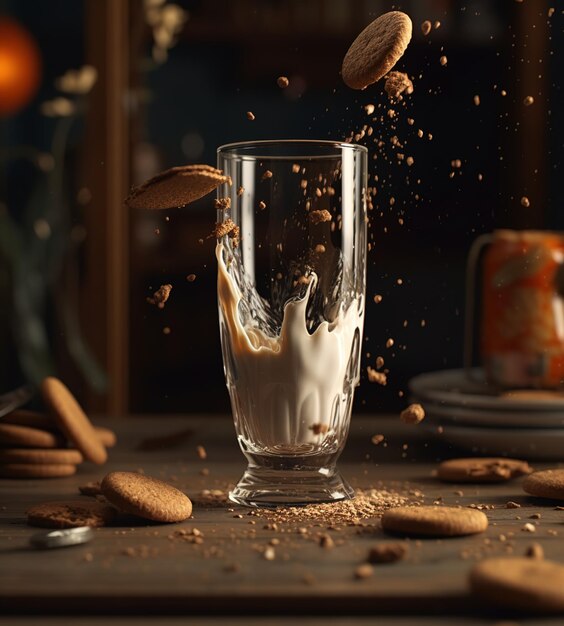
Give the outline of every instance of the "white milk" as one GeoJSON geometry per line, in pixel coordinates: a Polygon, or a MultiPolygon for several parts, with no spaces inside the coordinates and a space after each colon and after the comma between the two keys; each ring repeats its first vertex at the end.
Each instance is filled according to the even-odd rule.
{"type": "Polygon", "coordinates": [[[257,328],[243,327],[238,313],[241,291],[227,269],[223,256],[223,244],[218,244],[216,250],[218,265],[218,298],[224,325],[224,355],[237,432],[244,448],[272,454],[313,454],[321,448],[330,451],[341,447],[346,437],[354,387],[358,384],[360,351],[363,322],[363,307],[359,299],[354,299],[345,311],[341,311],[333,323],[322,322],[311,335],[306,326],[306,312],[312,281],[303,299],[288,301],[285,305],[280,332],[277,337],[269,337],[257,328]],[[227,350],[232,354],[225,359],[227,350]],[[354,344],[355,355],[351,358],[354,344]]]}

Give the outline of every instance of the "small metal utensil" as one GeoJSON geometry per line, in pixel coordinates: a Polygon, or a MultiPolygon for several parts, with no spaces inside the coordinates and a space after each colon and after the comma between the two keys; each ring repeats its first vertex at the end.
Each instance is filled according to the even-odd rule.
{"type": "Polygon", "coordinates": [[[39,549],[54,549],[74,546],[87,543],[93,539],[94,535],[92,528],[88,526],[60,530],[56,530],[45,533],[36,533],[30,537],[30,543],[32,547],[39,549]]]}
{"type": "Polygon", "coordinates": [[[16,389],[1,395],[0,396],[0,418],[19,408],[28,402],[33,396],[35,392],[34,388],[30,385],[24,385],[16,389]]]}

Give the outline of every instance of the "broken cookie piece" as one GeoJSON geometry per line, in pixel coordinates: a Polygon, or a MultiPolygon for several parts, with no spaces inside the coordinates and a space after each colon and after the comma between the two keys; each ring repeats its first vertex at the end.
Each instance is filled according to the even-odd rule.
{"type": "Polygon", "coordinates": [[[393,99],[401,99],[403,94],[409,95],[413,93],[413,83],[405,72],[393,71],[386,76],[384,89],[389,97],[393,99]]]}
{"type": "Polygon", "coordinates": [[[156,306],[162,310],[169,297],[172,289],[172,284],[165,284],[160,286],[158,290],[154,292],[153,296],[146,299],[148,303],[156,306]]]}
{"type": "Polygon", "coordinates": [[[325,209],[320,210],[315,210],[310,212],[309,217],[311,223],[315,225],[325,222],[330,222],[332,219],[331,213],[325,209]]]}

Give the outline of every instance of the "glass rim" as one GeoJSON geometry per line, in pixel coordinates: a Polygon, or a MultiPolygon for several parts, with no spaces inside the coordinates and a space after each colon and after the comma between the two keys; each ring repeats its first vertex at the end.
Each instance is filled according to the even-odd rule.
{"type": "Polygon", "coordinates": [[[343,149],[344,150],[368,154],[368,149],[358,144],[329,140],[301,139],[268,139],[266,140],[259,140],[235,142],[224,144],[217,148],[217,153],[218,157],[243,160],[247,159],[254,160],[260,159],[271,160],[305,160],[334,159],[341,158],[343,149]],[[336,151],[332,154],[293,154],[275,155],[261,154],[261,148],[271,147],[277,145],[288,146],[295,145],[325,148],[331,148],[336,151]],[[256,152],[250,153],[245,153],[244,150],[256,148],[256,152]]]}

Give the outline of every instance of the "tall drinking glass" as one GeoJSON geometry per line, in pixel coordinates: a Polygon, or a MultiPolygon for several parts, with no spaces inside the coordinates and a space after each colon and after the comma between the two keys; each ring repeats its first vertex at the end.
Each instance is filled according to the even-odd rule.
{"type": "Polygon", "coordinates": [[[239,443],[249,466],[229,498],[236,503],[253,506],[293,505],[341,500],[353,496],[353,491],[337,470],[336,462],[343,449],[348,434],[354,391],[359,381],[361,345],[364,321],[367,217],[366,212],[367,150],[361,146],[326,141],[262,141],[224,145],[218,149],[218,167],[233,180],[218,190],[218,222],[223,224],[217,243],[219,320],[225,374],[239,443]]]}

